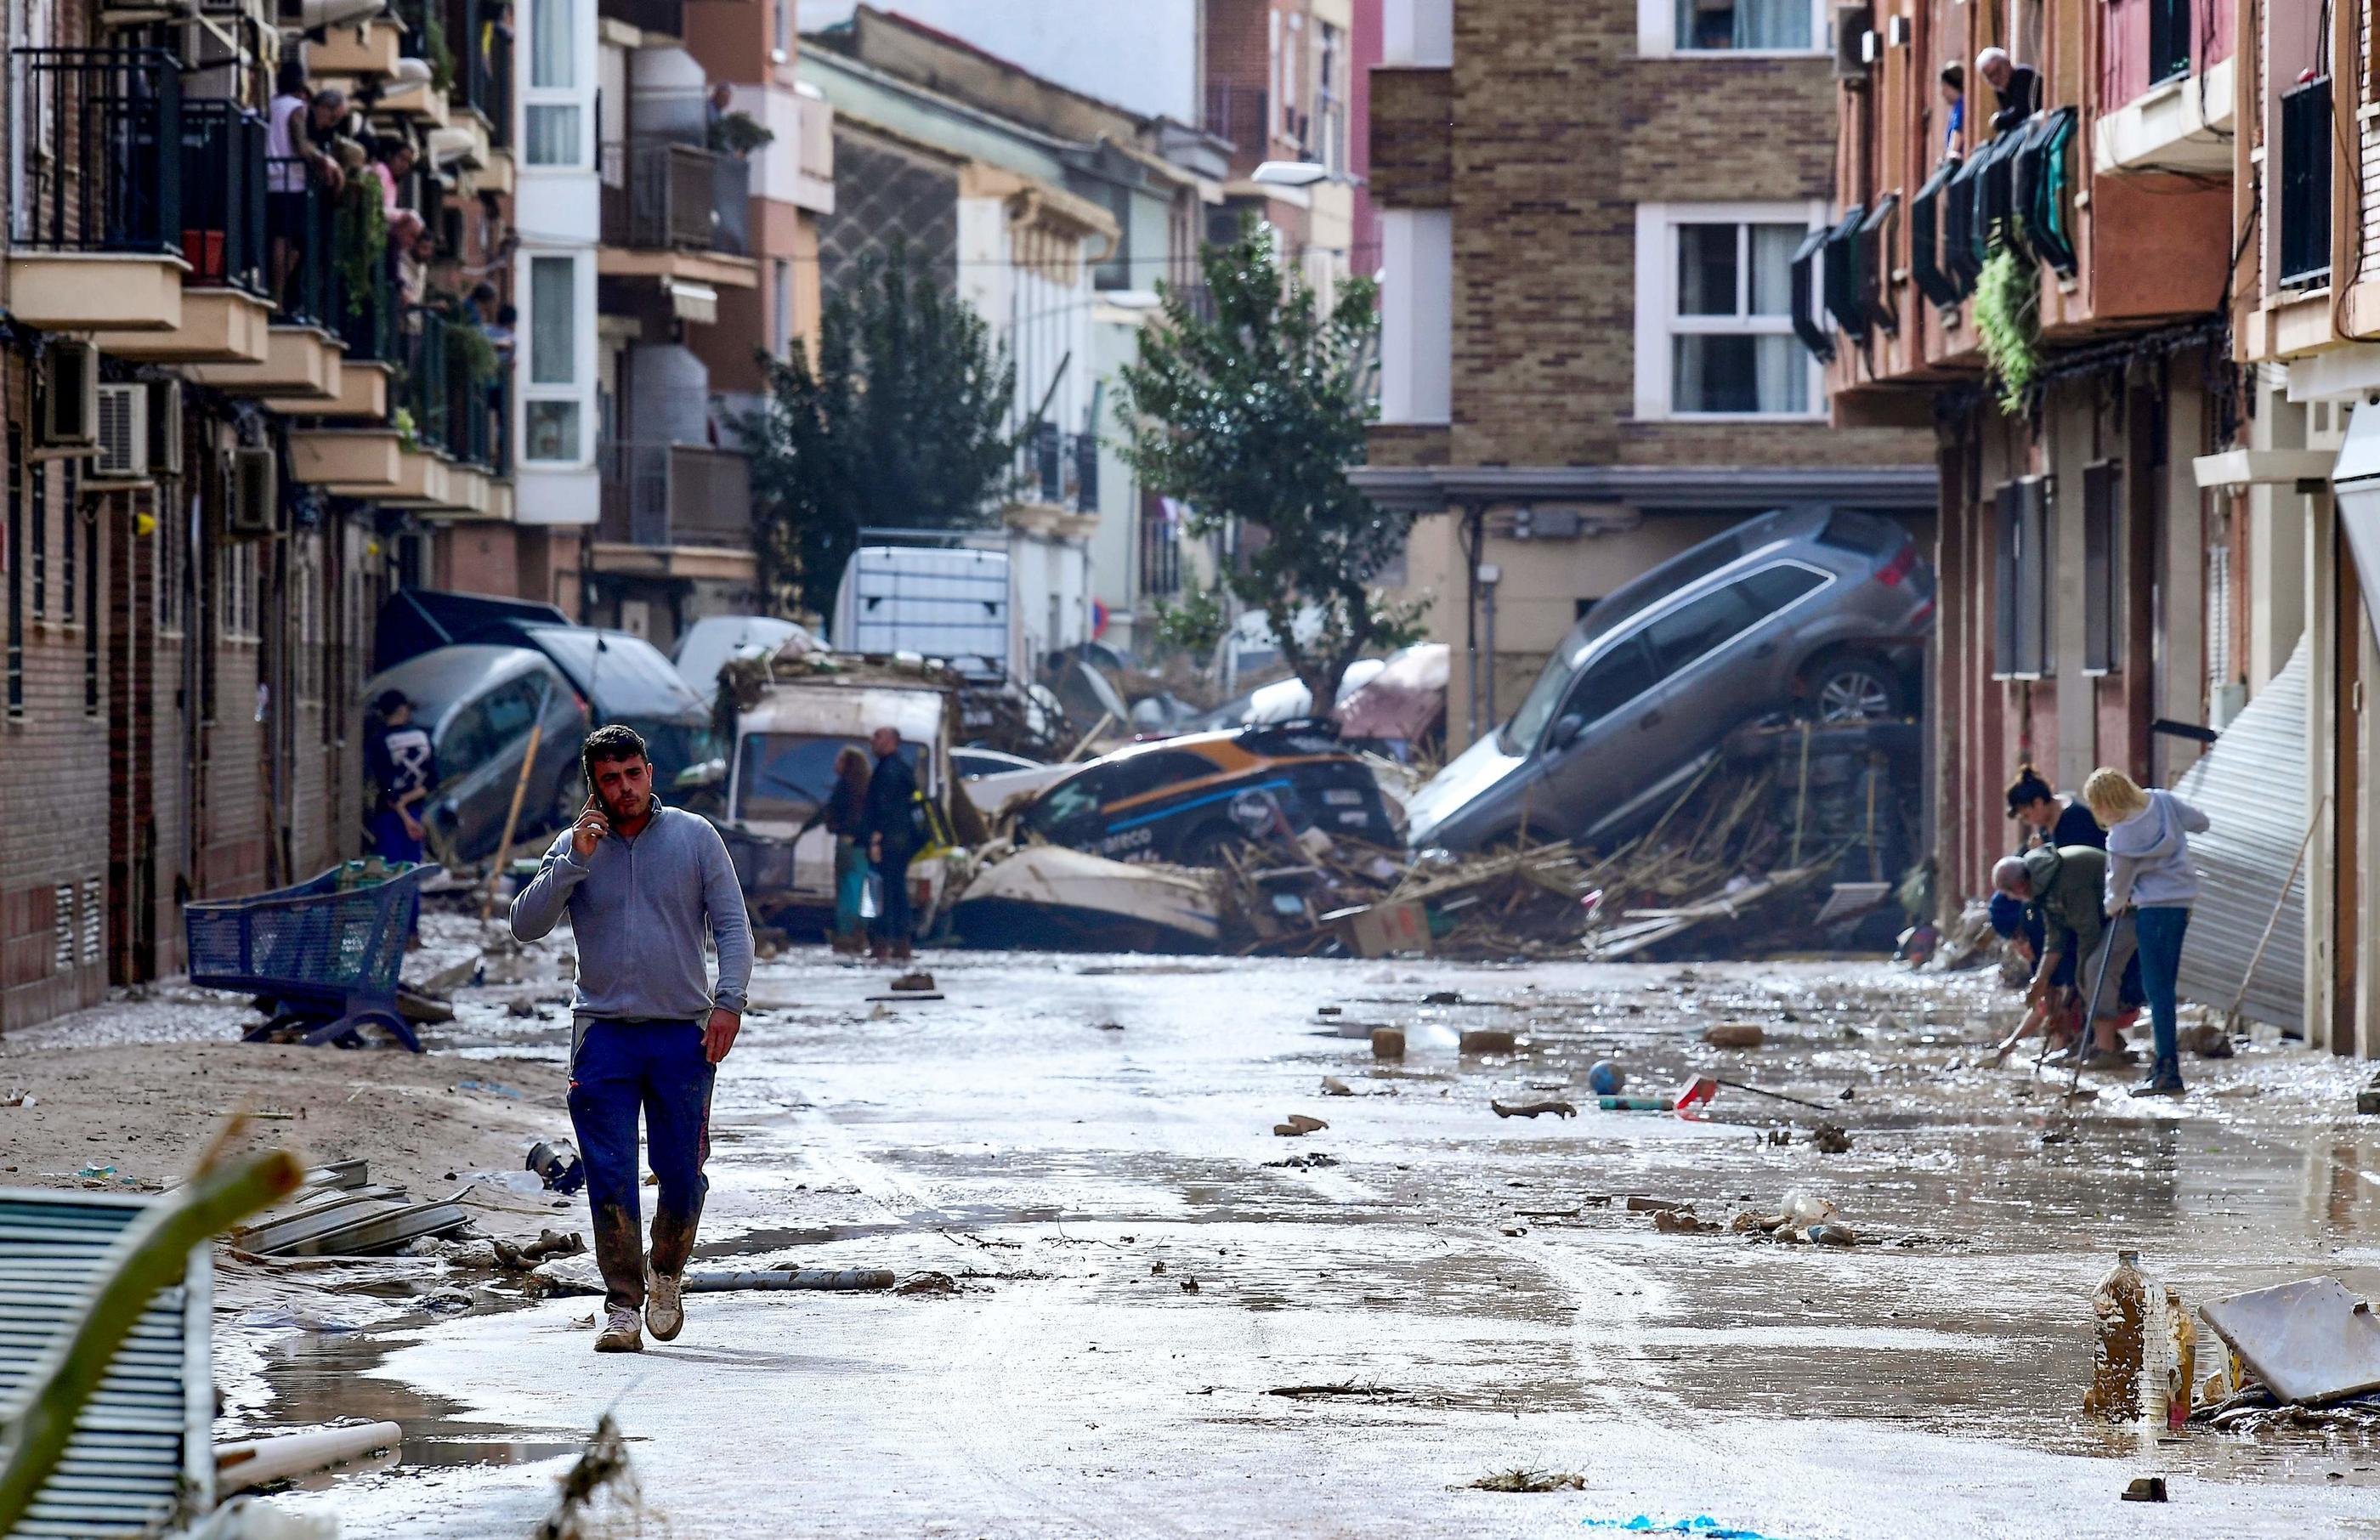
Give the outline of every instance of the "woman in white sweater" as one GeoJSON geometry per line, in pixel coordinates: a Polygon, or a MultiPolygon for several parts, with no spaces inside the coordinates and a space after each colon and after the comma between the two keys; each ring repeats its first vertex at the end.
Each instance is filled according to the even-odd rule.
{"type": "Polygon", "coordinates": [[[2149,1002],[2155,1037],[2155,1061],[2149,1078],[2132,1091],[2135,1096],[2180,1096],[2184,1090],[2179,1068],[2176,1013],[2177,981],[2182,946],[2199,882],[2190,856],[2188,836],[2210,828],[2206,815],[2165,790],[2145,791],[2120,770],[2104,766],[2090,776],[2083,788],[2083,802],[2107,831],[2107,912],[2111,919],[2131,909],[2143,990],[2149,1002]]]}

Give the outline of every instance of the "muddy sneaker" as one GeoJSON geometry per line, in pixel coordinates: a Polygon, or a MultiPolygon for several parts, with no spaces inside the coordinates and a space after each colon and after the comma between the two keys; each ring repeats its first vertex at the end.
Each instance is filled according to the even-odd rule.
{"type": "Polygon", "coordinates": [[[642,1345],[638,1315],[632,1309],[615,1308],[609,1311],[604,1328],[598,1335],[594,1345],[596,1352],[641,1352],[642,1345]]]}
{"type": "Polygon", "coordinates": [[[2186,1095],[2186,1089],[2179,1071],[2178,1063],[2161,1062],[2155,1066],[2149,1077],[2131,1089],[2130,1095],[2135,1097],[2178,1097],[2186,1095]]]}
{"type": "Polygon", "coordinates": [[[656,1340],[672,1341],[680,1334],[684,1322],[680,1276],[653,1271],[649,1274],[647,1301],[645,1307],[645,1325],[656,1340]]]}

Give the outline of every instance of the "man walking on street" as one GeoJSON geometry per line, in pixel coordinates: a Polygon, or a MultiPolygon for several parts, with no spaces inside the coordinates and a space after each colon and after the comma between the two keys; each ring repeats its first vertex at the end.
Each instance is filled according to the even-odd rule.
{"type": "Polygon", "coordinates": [[[908,961],[912,954],[913,927],[907,885],[909,862],[916,847],[914,826],[917,780],[901,755],[901,741],[895,729],[879,726],[871,735],[871,746],[877,758],[867,789],[863,827],[869,843],[869,856],[881,890],[870,955],[879,960],[908,961]]]}
{"type": "Polygon", "coordinates": [[[617,724],[600,728],[586,740],[581,761],[593,794],[575,826],[558,837],[511,908],[512,933],[524,942],[543,939],[567,911],[577,956],[569,1107],[586,1166],[596,1256],[606,1288],[606,1320],[594,1346],[598,1352],[640,1352],[639,1315],[657,1340],[673,1340],[683,1327],[681,1285],[707,1189],[708,1118],[715,1068],[735,1044],[746,1001],[754,950],[742,892],[722,842],[707,819],[657,801],[643,740],[617,724]],[[638,1109],[658,1187],[650,1259],[639,1253],[638,1109]],[[706,932],[719,952],[717,988],[708,980],[704,956],[706,932]]]}

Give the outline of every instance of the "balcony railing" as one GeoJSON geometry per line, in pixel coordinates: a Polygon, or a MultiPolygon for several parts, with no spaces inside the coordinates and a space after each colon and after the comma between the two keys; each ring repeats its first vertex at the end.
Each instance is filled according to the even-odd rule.
{"type": "Polygon", "coordinates": [[[198,100],[184,103],[180,128],[180,250],[190,270],[185,284],[197,286],[233,287],[262,297],[268,293],[266,224],[267,157],[266,124],[259,115],[225,100],[198,100]]]}
{"type": "Polygon", "coordinates": [[[2325,77],[2285,91],[2280,100],[2280,150],[2277,285],[2284,288],[2306,286],[2324,281],[2330,272],[2332,173],[2332,126],[2331,80],[2325,77]]]}
{"type": "Polygon", "coordinates": [[[604,446],[601,455],[602,494],[598,537],[601,541],[650,547],[694,546],[749,550],[753,540],[748,459],[741,454],[699,445],[617,443],[604,446]]]}
{"type": "Polygon", "coordinates": [[[405,367],[404,404],[410,416],[416,443],[464,464],[503,473],[509,471],[509,368],[481,328],[466,315],[428,309],[413,311],[403,331],[405,367]]]}
{"type": "Polygon", "coordinates": [[[313,166],[297,158],[273,158],[267,161],[267,243],[272,297],[280,323],[337,329],[344,297],[334,246],[337,234],[337,195],[323,184],[313,166]]]}
{"type": "Polygon", "coordinates": [[[744,159],[674,141],[644,140],[604,145],[603,242],[640,249],[706,250],[738,256],[748,254],[750,165],[744,159]]]}
{"type": "Polygon", "coordinates": [[[358,200],[378,198],[376,186],[368,181],[359,186],[353,183],[334,199],[333,261],[337,271],[328,320],[339,335],[349,362],[401,363],[397,346],[399,301],[385,251],[368,253],[361,249],[365,219],[358,200]]]}
{"type": "Polygon", "coordinates": [[[23,48],[12,52],[24,128],[15,147],[24,182],[10,239],[18,248],[50,251],[180,254],[183,233],[181,136],[183,124],[180,63],[170,51],[149,48],[103,49],[23,48]]]}

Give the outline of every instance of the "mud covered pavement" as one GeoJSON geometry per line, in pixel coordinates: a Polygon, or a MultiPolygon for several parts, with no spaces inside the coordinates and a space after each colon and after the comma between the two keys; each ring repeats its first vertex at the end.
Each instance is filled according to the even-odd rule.
{"type": "MultiPolygon", "coordinates": [[[[361,1330],[285,1334],[227,1382],[224,1435],[353,1415],[403,1422],[404,1461],[274,1499],[336,1511],[347,1535],[526,1535],[551,1502],[554,1478],[602,1411],[616,1408],[656,1534],[714,1535],[1575,1534],[1585,1521],[1714,1519],[1764,1534],[2380,1534],[2380,1446],[2338,1431],[2164,1437],[2084,1419],[2090,1291],[2121,1245],[2193,1300],[2325,1270],[2380,1293],[2380,1128],[2354,1122],[2351,1067],[2263,1040],[2226,1062],[2188,1061],[2196,1093],[2180,1108],[2127,1101],[2116,1081],[2070,1113],[2061,1081],[1973,1067],[2017,1006],[1979,975],[1922,978],[1864,964],[1475,967],[1384,963],[1193,962],[978,955],[933,959],[943,1001],[872,1006],[885,976],[811,962],[765,964],[717,1100],[710,1204],[697,1267],[868,1266],[948,1273],[955,1295],[695,1295],[684,1338],[635,1357],[594,1357],[585,1300],[488,1300],[458,1317],[388,1308],[386,1286],[354,1279],[361,1330]],[[1627,1195],[1685,1200],[1706,1219],[1777,1208],[1797,1186],[1831,1198],[1867,1243],[1840,1249],[1659,1229],[1627,1195]],[[1586,1070],[1609,1055],[1654,1095],[1696,1072],[1768,1085],[1837,1109],[1824,1115],[1722,1089],[1708,1122],[1597,1110],[1586,1070]],[[1519,1469],[1578,1476],[1551,1493],[1482,1492],[1467,1484],[1519,1469]],[[1714,1022],[1760,1023],[1764,1047],[1721,1050],[1700,1040],[1714,1022]],[[1568,1100],[1578,1116],[1497,1117],[1494,1101],[1568,1100]],[[1512,1030],[1515,1052],[1461,1055],[1462,1032],[1512,1030]],[[2119,1502],[2130,1479],[2168,1476],[2166,1507],[2119,1502]],[[1372,1025],[1404,1028],[1402,1061],[1373,1059],[1372,1025]],[[1823,1154],[1809,1133],[1823,1119],[1848,1129],[1850,1150],[1823,1154]],[[1297,1138],[1272,1132],[1293,1112],[1329,1125],[1297,1138]]],[[[565,1024],[514,1015],[467,992],[445,1047],[559,1061],[565,1024]]]]}

